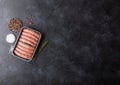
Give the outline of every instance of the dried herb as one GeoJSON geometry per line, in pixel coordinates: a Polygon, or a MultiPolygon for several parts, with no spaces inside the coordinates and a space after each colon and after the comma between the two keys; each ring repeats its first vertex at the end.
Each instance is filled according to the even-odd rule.
{"type": "Polygon", "coordinates": [[[35,60],[40,53],[41,51],[42,53],[42,51],[48,43],[48,41],[46,40],[44,41],[43,41],[41,45],[40,44],[40,48],[39,46],[38,48],[34,57],[33,58],[33,62],[35,60]]]}

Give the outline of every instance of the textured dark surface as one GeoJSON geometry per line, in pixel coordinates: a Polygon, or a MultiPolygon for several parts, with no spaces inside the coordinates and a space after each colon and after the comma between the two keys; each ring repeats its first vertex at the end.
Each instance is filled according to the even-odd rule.
{"type": "Polygon", "coordinates": [[[119,0],[0,0],[0,58],[0,85],[120,85],[120,27],[120,5],[119,0]],[[12,33],[8,29],[7,24],[8,26],[9,19],[14,17],[19,18],[23,21],[24,25],[27,25],[26,18],[32,15],[34,16],[34,22],[33,27],[43,33],[45,39],[47,39],[49,43],[39,56],[36,61],[32,62],[26,62],[16,58],[10,55],[9,51],[11,44],[6,43],[5,38],[8,33],[12,33]]]}

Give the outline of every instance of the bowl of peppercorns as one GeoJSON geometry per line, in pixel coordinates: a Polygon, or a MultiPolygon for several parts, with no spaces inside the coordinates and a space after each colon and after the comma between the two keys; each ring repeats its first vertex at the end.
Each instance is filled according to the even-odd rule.
{"type": "Polygon", "coordinates": [[[16,18],[12,18],[11,20],[10,18],[10,21],[8,25],[8,28],[13,32],[18,32],[22,26],[22,21],[20,19],[16,18]]]}

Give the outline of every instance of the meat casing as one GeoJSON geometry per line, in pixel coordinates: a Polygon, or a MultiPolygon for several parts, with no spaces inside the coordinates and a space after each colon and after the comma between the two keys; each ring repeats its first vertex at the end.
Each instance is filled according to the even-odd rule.
{"type": "Polygon", "coordinates": [[[28,53],[32,54],[33,52],[33,50],[28,50],[30,49],[25,48],[22,46],[18,44],[17,47],[18,48],[28,53]]]}
{"type": "Polygon", "coordinates": [[[28,37],[33,39],[34,41],[38,41],[38,38],[37,37],[26,32],[22,32],[22,35],[24,35],[28,37]]]}
{"type": "Polygon", "coordinates": [[[32,43],[37,44],[37,41],[34,40],[24,35],[21,35],[21,38],[25,39],[32,42],[32,43]]]}
{"type": "Polygon", "coordinates": [[[37,34],[35,31],[25,28],[27,29],[24,29],[23,32],[25,32],[35,36],[38,38],[39,38],[38,32],[37,34]]]}
{"type": "Polygon", "coordinates": [[[31,56],[31,54],[24,51],[16,47],[16,49],[14,50],[16,50],[20,53],[24,55],[31,56]]]}
{"type": "Polygon", "coordinates": [[[30,56],[25,55],[20,53],[19,51],[15,50],[14,53],[20,57],[21,57],[25,59],[30,59],[30,56]]]}
{"type": "Polygon", "coordinates": [[[20,38],[19,41],[26,43],[34,47],[35,47],[36,44],[32,43],[32,42],[22,38],[20,38]]]}
{"type": "Polygon", "coordinates": [[[19,40],[18,45],[24,46],[23,47],[30,50],[34,50],[34,47],[30,46],[25,44],[20,41],[19,40]]]}

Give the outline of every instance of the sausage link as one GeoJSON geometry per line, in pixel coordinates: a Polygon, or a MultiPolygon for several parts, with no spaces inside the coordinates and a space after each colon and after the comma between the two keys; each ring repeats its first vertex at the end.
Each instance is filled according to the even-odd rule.
{"type": "Polygon", "coordinates": [[[22,31],[24,32],[29,33],[37,37],[38,39],[39,37],[38,33],[37,33],[33,30],[27,29],[27,28],[22,31]]]}
{"type": "Polygon", "coordinates": [[[30,59],[30,56],[24,55],[20,53],[16,50],[13,52],[18,56],[25,59],[30,59]]]}
{"type": "Polygon", "coordinates": [[[33,35],[30,34],[26,32],[22,32],[22,35],[24,35],[35,40],[36,41],[38,41],[38,38],[33,35]]]}
{"type": "Polygon", "coordinates": [[[31,54],[24,51],[16,47],[15,50],[22,54],[29,56],[31,56],[31,54]]]}
{"type": "Polygon", "coordinates": [[[32,54],[33,52],[33,50],[28,50],[30,49],[25,48],[22,46],[18,44],[17,47],[18,48],[28,53],[32,54]]]}
{"type": "Polygon", "coordinates": [[[34,47],[35,47],[35,44],[25,39],[21,38],[20,37],[19,41],[26,43],[34,47]]]}
{"type": "Polygon", "coordinates": [[[20,45],[29,50],[34,50],[34,47],[28,45],[23,43],[24,42],[18,41],[18,45],[20,45]]]}
{"type": "Polygon", "coordinates": [[[32,43],[37,44],[37,41],[35,41],[32,39],[24,35],[21,35],[21,38],[25,39],[32,42],[32,43]]]}

